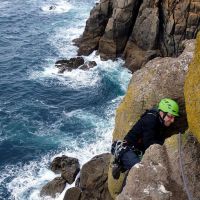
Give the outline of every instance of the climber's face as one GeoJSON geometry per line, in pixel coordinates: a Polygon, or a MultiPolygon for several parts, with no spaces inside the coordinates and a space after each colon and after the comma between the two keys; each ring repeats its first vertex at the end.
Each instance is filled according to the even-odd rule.
{"type": "Polygon", "coordinates": [[[160,112],[160,115],[164,122],[164,125],[167,127],[171,125],[173,122],[174,124],[175,116],[171,115],[173,114],[167,113],[165,116],[163,112],[160,112]]]}

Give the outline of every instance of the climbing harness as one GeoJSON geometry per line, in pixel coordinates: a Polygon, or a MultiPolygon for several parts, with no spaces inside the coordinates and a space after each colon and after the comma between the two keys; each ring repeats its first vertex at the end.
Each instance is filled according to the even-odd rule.
{"type": "Polygon", "coordinates": [[[128,150],[127,142],[126,141],[116,140],[118,141],[114,141],[112,145],[111,150],[112,155],[114,155],[114,157],[116,160],[120,159],[121,155],[128,150]]]}
{"type": "Polygon", "coordinates": [[[126,141],[116,140],[118,141],[114,141],[111,148],[111,152],[114,158],[112,164],[112,174],[114,178],[114,179],[118,179],[120,175],[121,171],[122,173],[126,171],[123,167],[122,163],[121,162],[121,158],[123,154],[127,151],[132,150],[139,158],[141,160],[143,155],[142,151],[139,150],[134,147],[130,147],[128,146],[126,141]]]}
{"type": "Polygon", "coordinates": [[[193,199],[191,194],[187,186],[188,185],[188,181],[184,173],[183,164],[182,154],[182,150],[181,146],[182,144],[181,133],[179,132],[178,136],[179,156],[179,162],[181,174],[183,181],[184,186],[188,199],[188,200],[192,200],[193,199]]]}
{"type": "Polygon", "coordinates": [[[126,141],[116,140],[118,141],[114,141],[112,145],[111,150],[112,155],[114,155],[115,160],[118,160],[116,161],[120,160],[121,157],[126,151],[131,150],[140,158],[141,161],[143,154],[143,152],[133,146],[132,147],[128,146],[126,141]]]}

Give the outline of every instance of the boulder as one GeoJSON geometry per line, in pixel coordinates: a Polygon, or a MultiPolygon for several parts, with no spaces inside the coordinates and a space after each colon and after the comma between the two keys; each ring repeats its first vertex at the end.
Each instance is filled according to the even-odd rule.
{"type": "Polygon", "coordinates": [[[63,155],[62,157],[58,157],[54,158],[55,159],[51,162],[50,167],[51,171],[52,171],[57,174],[60,173],[61,173],[61,163],[62,159],[66,156],[63,155]]]}
{"type": "MultiPolygon", "coordinates": [[[[181,158],[178,149],[178,142],[175,146],[171,146],[166,143],[164,146],[156,145],[152,145],[146,152],[141,162],[133,167],[130,171],[127,178],[126,184],[121,193],[117,196],[116,200],[127,200],[131,199],[138,200],[144,199],[145,200],[153,199],[164,200],[178,200],[176,199],[186,200],[188,199],[182,177],[184,175],[185,180],[187,180],[187,188],[191,195],[192,199],[200,199],[200,193],[198,188],[200,187],[200,175],[199,177],[200,156],[199,155],[200,145],[193,136],[189,135],[184,135],[185,141],[182,146],[183,151],[181,152],[182,156],[181,158]],[[183,171],[181,169],[180,162],[180,158],[182,163],[183,171]]],[[[174,136],[169,140],[173,140],[178,136],[174,136]]]]}
{"type": "Polygon", "coordinates": [[[83,57],[75,57],[77,58],[72,58],[68,60],[69,59],[64,59],[56,61],[55,66],[59,69],[59,73],[62,73],[67,70],[68,71],[73,71],[71,70],[76,69],[80,66],[84,64],[84,60],[83,57]]]}
{"type": "Polygon", "coordinates": [[[66,192],[63,200],[80,200],[81,196],[81,189],[77,187],[73,187],[69,189],[66,191],[66,192]]]}
{"type": "MultiPolygon", "coordinates": [[[[165,134],[170,135],[180,132],[185,131],[188,125],[187,124],[186,116],[184,95],[183,90],[185,79],[186,74],[188,69],[188,65],[193,57],[194,47],[195,40],[184,41],[185,48],[183,53],[179,57],[175,58],[165,57],[167,58],[156,58],[148,62],[143,68],[139,70],[134,73],[128,87],[127,93],[121,103],[117,109],[115,120],[115,128],[113,134],[113,140],[119,139],[123,139],[127,133],[138,120],[145,110],[150,108],[156,106],[162,98],[167,97],[174,99],[179,103],[181,116],[167,131],[165,134]]],[[[109,169],[108,182],[109,189],[111,194],[113,198],[121,191],[119,185],[123,185],[121,179],[117,180],[114,180],[111,174],[111,169],[109,169]]]]}
{"type": "Polygon", "coordinates": [[[62,157],[56,157],[53,161],[50,168],[52,168],[50,169],[56,173],[61,173],[61,176],[65,179],[67,183],[72,184],[74,181],[76,177],[76,176],[80,170],[80,165],[78,159],[69,157],[63,155],[62,157]]]}
{"type": "Polygon", "coordinates": [[[103,200],[112,200],[108,190],[107,183],[108,171],[108,167],[110,159],[110,155],[109,153],[105,153],[94,157],[90,161],[83,165],[83,166],[80,173],[80,178],[76,182],[76,190],[75,188],[71,191],[67,191],[66,194],[66,198],[69,199],[69,195],[70,195],[77,190],[79,190],[77,188],[80,188],[82,192],[81,191],[81,195],[80,200],[92,200],[96,199],[103,200]]]}
{"type": "Polygon", "coordinates": [[[77,58],[72,58],[68,60],[69,59],[64,59],[56,61],[55,66],[59,69],[59,73],[64,73],[66,71],[73,71],[71,70],[76,69],[89,70],[91,68],[95,67],[98,64],[94,61],[86,61],[85,63],[83,57],[75,57],[77,58]]]}
{"type": "Polygon", "coordinates": [[[100,199],[111,200],[110,195],[107,188],[107,184],[108,168],[110,158],[110,154],[106,153],[108,154],[103,154],[96,156],[83,166],[80,173],[80,188],[81,188],[83,192],[82,193],[81,200],[87,200],[100,199]]]}
{"type": "Polygon", "coordinates": [[[66,185],[66,180],[61,177],[58,177],[54,179],[48,183],[44,186],[43,185],[42,189],[40,193],[40,196],[52,196],[50,197],[55,198],[57,193],[62,193],[66,185]]]}
{"type": "Polygon", "coordinates": [[[189,70],[187,75],[184,88],[185,100],[186,104],[187,118],[189,126],[189,128],[199,141],[200,143],[200,123],[199,119],[200,113],[200,33],[199,33],[197,38],[195,54],[194,58],[192,62],[189,66],[189,70]]]}

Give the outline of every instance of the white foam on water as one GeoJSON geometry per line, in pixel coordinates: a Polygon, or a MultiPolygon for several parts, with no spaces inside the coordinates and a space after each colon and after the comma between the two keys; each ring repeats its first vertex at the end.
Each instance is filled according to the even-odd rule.
{"type": "Polygon", "coordinates": [[[70,72],[65,72],[64,74],[60,74],[58,73],[58,69],[53,65],[51,65],[51,66],[43,68],[43,71],[31,71],[29,75],[29,79],[39,81],[41,84],[46,85],[57,86],[59,85],[66,86],[69,88],[77,89],[84,88],[90,86],[90,87],[94,86],[99,82],[100,78],[98,74],[98,71],[94,70],[86,71],[78,69],[77,70],[73,70],[70,72]]]}
{"type": "Polygon", "coordinates": [[[71,8],[72,10],[72,5],[67,1],[63,0],[59,0],[59,1],[50,2],[42,6],[41,9],[43,11],[46,13],[65,13],[69,11],[71,8]]]}
{"type": "MultiPolygon", "coordinates": [[[[49,155],[43,157],[40,161],[33,161],[28,164],[23,165],[23,166],[20,164],[16,165],[6,166],[6,169],[2,170],[2,172],[0,176],[0,184],[6,186],[8,190],[12,195],[12,199],[18,200],[27,199],[32,199],[30,198],[33,193],[38,193],[38,194],[45,182],[45,180],[51,180],[57,176],[47,168],[47,164],[48,164],[50,158],[49,155]],[[5,183],[4,180],[13,177],[14,177],[11,182],[5,183]]],[[[35,198],[35,200],[41,198],[37,197],[39,198],[35,198]]]]}
{"type": "Polygon", "coordinates": [[[73,40],[79,37],[83,31],[84,29],[84,24],[80,25],[77,27],[75,27],[79,25],[75,24],[73,28],[72,27],[68,28],[60,27],[55,29],[53,34],[49,37],[49,41],[51,45],[53,45],[58,52],[60,57],[70,58],[76,56],[78,48],[73,44],[73,40]]]}
{"type": "Polygon", "coordinates": [[[127,86],[132,75],[130,74],[128,69],[123,68],[122,70],[121,66],[123,65],[124,61],[120,60],[116,61],[107,60],[109,61],[102,61],[99,55],[98,57],[95,53],[97,52],[93,52],[90,56],[86,57],[84,57],[85,61],[95,61],[98,65],[93,68],[86,70],[77,69],[70,71],[66,71],[62,74],[59,73],[57,68],[54,66],[55,60],[53,62],[52,60],[44,66],[42,70],[38,71],[29,71],[28,73],[29,79],[39,81],[41,84],[54,86],[61,85],[66,86],[70,88],[76,89],[92,87],[97,87],[101,80],[103,76],[108,76],[106,77],[114,82],[116,82],[117,81],[123,91],[126,91],[127,86]]]}
{"type": "MultiPolygon", "coordinates": [[[[9,177],[14,177],[6,186],[11,194],[13,199],[18,200],[50,200],[53,198],[47,197],[40,197],[39,193],[41,189],[45,184],[53,179],[57,176],[48,169],[49,161],[52,161],[56,156],[66,155],[71,157],[75,157],[79,159],[81,166],[89,160],[96,155],[107,152],[109,152],[112,138],[112,133],[114,125],[114,116],[115,110],[120,101],[122,97],[118,97],[111,102],[106,108],[108,115],[104,118],[91,113],[80,109],[67,113],[63,111],[62,119],[64,120],[75,117],[79,119],[83,123],[87,121],[87,123],[91,123],[95,126],[91,133],[90,133],[95,140],[89,144],[86,136],[89,133],[86,133],[78,137],[77,140],[70,140],[70,137],[60,138],[62,145],[66,147],[63,151],[58,154],[54,154],[52,157],[50,154],[45,156],[38,161],[34,161],[22,166],[23,165],[8,166],[5,170],[1,172],[0,179],[0,184],[5,184],[4,180],[9,177]]],[[[63,199],[66,190],[74,185],[67,185],[65,189],[62,194],[59,195],[54,199],[59,200],[63,199]]]]}

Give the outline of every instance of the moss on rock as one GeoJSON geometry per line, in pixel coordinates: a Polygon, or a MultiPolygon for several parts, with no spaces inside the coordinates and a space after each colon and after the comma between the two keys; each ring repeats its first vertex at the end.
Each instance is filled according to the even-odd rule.
{"type": "Polygon", "coordinates": [[[185,83],[184,90],[185,99],[187,115],[188,125],[189,123],[189,128],[193,134],[197,137],[198,141],[200,141],[200,33],[199,31],[196,41],[196,45],[194,58],[192,62],[189,66],[189,68],[185,83]]]}

